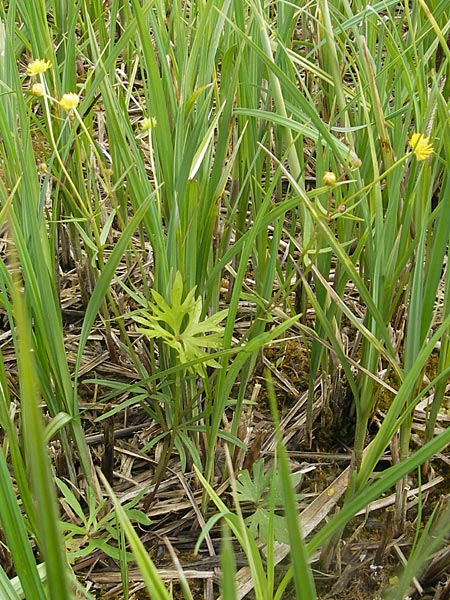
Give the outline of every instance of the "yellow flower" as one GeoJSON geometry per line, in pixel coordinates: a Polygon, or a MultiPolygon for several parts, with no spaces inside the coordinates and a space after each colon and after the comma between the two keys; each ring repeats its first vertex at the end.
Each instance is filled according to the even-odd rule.
{"type": "Polygon", "coordinates": [[[62,97],[59,103],[62,108],[66,111],[68,112],[71,110],[76,108],[79,104],[80,100],[79,96],[75,93],[67,93],[62,96],[62,97]]]}
{"type": "Polygon", "coordinates": [[[336,184],[336,180],[337,180],[335,173],[330,171],[325,171],[323,174],[322,180],[324,185],[328,186],[332,186],[336,184]]]}
{"type": "Polygon", "coordinates": [[[28,64],[26,71],[28,76],[35,76],[39,74],[43,73],[49,69],[52,65],[48,60],[40,59],[36,59],[28,64]]]}
{"type": "Polygon", "coordinates": [[[31,89],[31,93],[35,96],[39,97],[44,95],[45,91],[44,90],[44,86],[40,83],[34,83],[31,89]]]}
{"type": "Polygon", "coordinates": [[[433,144],[429,144],[429,138],[423,134],[419,133],[414,133],[408,142],[408,144],[412,149],[415,156],[418,161],[423,161],[427,159],[433,152],[433,144]]]}
{"type": "Polygon", "coordinates": [[[157,121],[155,117],[146,117],[142,119],[141,124],[141,129],[144,131],[149,131],[155,127],[156,127],[157,123],[157,121]]]}

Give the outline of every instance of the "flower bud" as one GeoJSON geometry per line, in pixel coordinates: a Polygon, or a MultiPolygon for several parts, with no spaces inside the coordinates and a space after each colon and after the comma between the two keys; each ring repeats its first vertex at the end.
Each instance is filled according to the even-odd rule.
{"type": "Polygon", "coordinates": [[[155,127],[156,127],[157,123],[156,118],[154,117],[144,117],[141,122],[141,127],[142,131],[149,131],[155,127]]]}
{"type": "Polygon", "coordinates": [[[332,186],[336,184],[337,179],[335,173],[330,171],[325,171],[323,174],[322,181],[324,185],[328,186],[332,186]]]}
{"type": "Polygon", "coordinates": [[[40,83],[36,83],[32,85],[31,92],[34,96],[39,97],[43,96],[44,94],[44,86],[40,83]]]}

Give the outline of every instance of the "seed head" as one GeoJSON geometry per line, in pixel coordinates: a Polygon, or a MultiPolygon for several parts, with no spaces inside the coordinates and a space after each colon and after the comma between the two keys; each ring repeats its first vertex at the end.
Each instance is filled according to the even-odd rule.
{"type": "Polygon", "coordinates": [[[62,97],[59,103],[62,108],[67,112],[68,112],[76,108],[79,104],[80,100],[79,96],[75,93],[67,93],[62,96],[62,97]]]}

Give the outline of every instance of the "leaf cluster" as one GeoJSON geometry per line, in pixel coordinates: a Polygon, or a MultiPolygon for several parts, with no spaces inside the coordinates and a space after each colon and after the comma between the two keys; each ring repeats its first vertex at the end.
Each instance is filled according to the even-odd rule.
{"type": "MultiPolygon", "coordinates": [[[[251,503],[251,512],[245,519],[251,534],[265,543],[268,541],[269,521],[273,520],[274,539],[279,542],[289,543],[289,538],[287,525],[283,510],[284,506],[284,496],[280,472],[272,466],[265,472],[264,467],[264,460],[260,459],[254,463],[252,476],[247,469],[239,473],[236,483],[236,489],[237,497],[240,503],[251,503]]],[[[301,483],[302,473],[296,472],[290,474],[291,485],[294,490],[301,483]]],[[[301,499],[301,494],[294,494],[297,501],[301,499]]]]}
{"type": "MultiPolygon", "coordinates": [[[[190,290],[183,300],[183,284],[181,272],[177,272],[175,276],[169,302],[158,292],[152,288],[151,292],[154,303],[149,303],[148,310],[137,315],[133,315],[134,320],[141,325],[137,330],[150,338],[161,339],[166,345],[175,350],[179,364],[183,364],[192,361],[204,359],[208,354],[206,349],[220,349],[222,344],[224,327],[218,324],[226,318],[228,310],[222,310],[209,317],[202,319],[203,307],[201,297],[195,298],[196,287],[190,290]]],[[[212,358],[190,368],[199,374],[203,374],[205,365],[216,368],[220,368],[220,364],[212,358]]]]}

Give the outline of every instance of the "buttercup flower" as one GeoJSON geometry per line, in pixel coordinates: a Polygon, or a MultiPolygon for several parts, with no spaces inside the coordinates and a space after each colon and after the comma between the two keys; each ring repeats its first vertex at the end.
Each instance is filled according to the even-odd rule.
{"type": "Polygon", "coordinates": [[[427,159],[433,152],[433,144],[429,144],[429,138],[423,134],[419,133],[414,133],[408,142],[409,147],[412,148],[413,152],[415,156],[418,161],[423,161],[427,159]]]}
{"type": "Polygon", "coordinates": [[[155,117],[146,117],[142,119],[141,124],[141,129],[144,131],[149,131],[155,127],[156,127],[157,123],[157,122],[155,117]]]}
{"type": "Polygon", "coordinates": [[[330,171],[325,171],[322,178],[323,184],[327,186],[331,186],[335,185],[337,179],[335,173],[330,171]]]}
{"type": "Polygon", "coordinates": [[[75,93],[68,93],[64,94],[59,102],[60,106],[66,111],[68,112],[73,109],[77,107],[79,104],[80,100],[79,96],[75,93]]]}
{"type": "Polygon", "coordinates": [[[31,89],[31,93],[35,96],[39,97],[44,95],[44,86],[40,83],[34,83],[31,89]]]}
{"type": "Polygon", "coordinates": [[[28,76],[35,76],[45,72],[52,66],[48,60],[40,59],[36,59],[28,64],[26,71],[28,76]]]}

